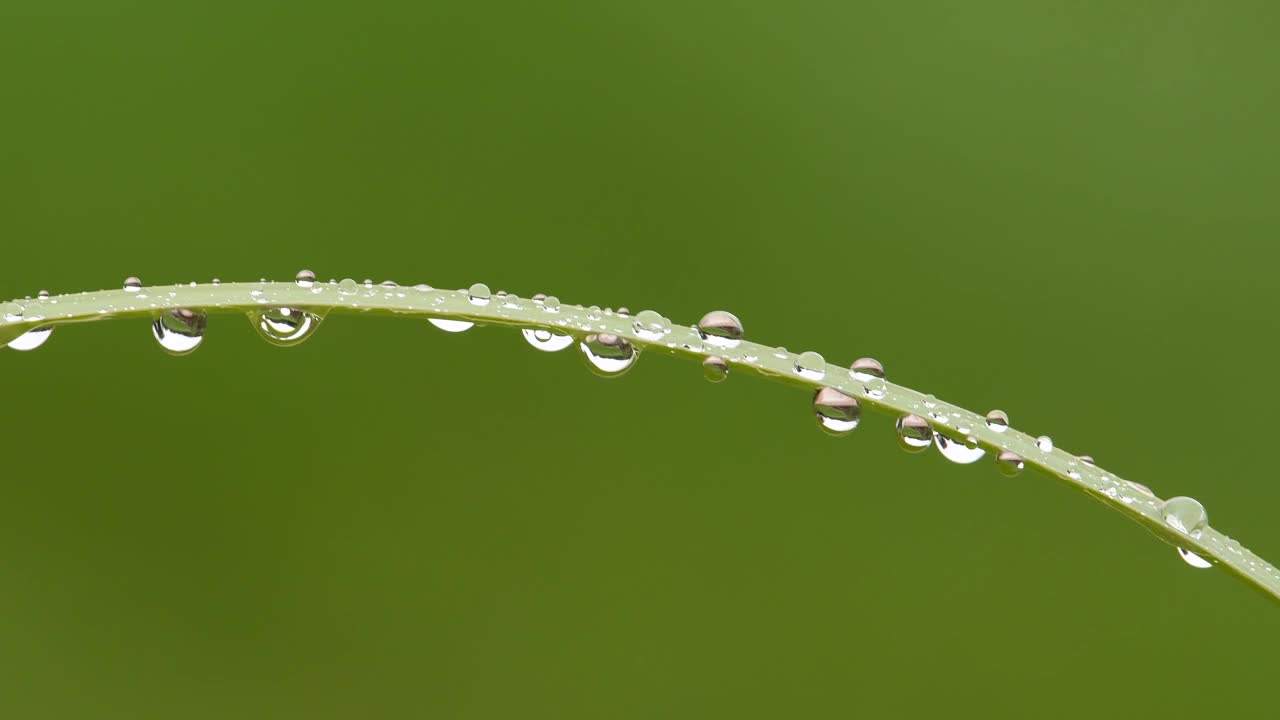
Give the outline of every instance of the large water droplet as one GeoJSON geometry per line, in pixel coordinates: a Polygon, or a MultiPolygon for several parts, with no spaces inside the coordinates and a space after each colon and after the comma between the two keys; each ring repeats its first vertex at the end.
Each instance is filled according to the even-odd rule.
{"type": "Polygon", "coordinates": [[[708,313],[698,322],[697,329],[703,340],[709,344],[717,347],[730,348],[737,346],[743,338],[743,327],[741,321],[734,315],[726,311],[717,310],[708,313]]]}
{"type": "Polygon", "coordinates": [[[10,341],[6,346],[12,349],[22,351],[28,351],[36,349],[45,343],[51,335],[54,326],[46,325],[32,329],[10,341]]]}
{"type": "Polygon", "coordinates": [[[1182,496],[1177,496],[1167,500],[1161,505],[1160,512],[1166,524],[1182,533],[1195,536],[1208,525],[1207,512],[1201,503],[1193,498],[1182,496]]]}
{"type": "Polygon", "coordinates": [[[131,276],[125,279],[123,289],[127,292],[136,292],[140,291],[142,287],[142,283],[139,278],[131,276]]]}
{"type": "Polygon", "coordinates": [[[299,344],[311,336],[321,320],[321,316],[297,308],[281,307],[274,307],[252,314],[251,320],[260,333],[267,341],[279,346],[293,346],[299,344]]]}
{"type": "Polygon", "coordinates": [[[185,355],[195,350],[203,341],[207,323],[206,313],[185,308],[178,308],[164,312],[152,325],[153,335],[165,351],[173,355],[185,355]]]}
{"type": "Polygon", "coordinates": [[[813,351],[808,351],[799,355],[793,363],[793,371],[802,377],[812,380],[820,380],[825,376],[826,368],[826,362],[822,355],[813,351]]]}
{"type": "Polygon", "coordinates": [[[855,429],[860,421],[860,404],[857,399],[834,388],[824,387],[816,392],[813,401],[813,410],[820,424],[825,431],[833,435],[843,435],[855,429]]]}
{"type": "Polygon", "coordinates": [[[490,302],[492,293],[487,285],[483,283],[476,283],[471,285],[467,292],[469,301],[472,305],[481,306],[487,306],[490,302]]]}
{"type": "Polygon", "coordinates": [[[303,269],[298,272],[295,277],[295,283],[299,286],[305,288],[311,288],[317,279],[315,273],[307,269],[303,269]]]}
{"type": "Polygon", "coordinates": [[[1054,445],[1052,438],[1046,435],[1044,435],[1037,438],[1036,443],[1037,448],[1042,452],[1048,453],[1053,451],[1054,445]]]}
{"type": "Polygon", "coordinates": [[[850,365],[850,374],[852,378],[861,382],[866,383],[885,378],[885,373],[882,364],[873,358],[860,358],[850,365]]]}
{"type": "Polygon", "coordinates": [[[909,452],[915,453],[922,452],[933,443],[933,432],[927,420],[917,415],[909,414],[901,417],[897,420],[895,425],[901,447],[909,452]]]}
{"type": "Polygon", "coordinates": [[[359,290],[359,285],[353,278],[343,278],[338,284],[338,292],[343,295],[355,295],[359,290]]]}
{"type": "Polygon", "coordinates": [[[601,333],[586,336],[579,346],[590,367],[598,374],[608,377],[620,375],[632,367],[638,355],[634,347],[624,338],[613,334],[601,333]]]}
{"type": "MultiPolygon", "coordinates": [[[[633,322],[633,328],[638,336],[644,339],[652,341],[661,340],[670,330],[670,322],[658,313],[652,310],[644,310],[636,315],[633,322]]],[[[619,314],[622,314],[620,309],[619,314]]]]}
{"type": "Polygon", "coordinates": [[[1004,475],[1010,477],[1014,477],[1021,473],[1024,468],[1024,461],[1022,457],[1013,452],[1005,451],[999,454],[996,460],[999,471],[1004,475]]]}
{"type": "Polygon", "coordinates": [[[717,383],[726,379],[729,372],[729,367],[727,363],[723,358],[716,356],[710,356],[703,360],[702,365],[704,376],[707,380],[717,383]]]}
{"type": "Polygon", "coordinates": [[[1207,569],[1212,568],[1213,564],[1195,553],[1178,546],[1177,550],[1182,560],[1192,567],[1199,569],[1207,569]]]}
{"type": "Polygon", "coordinates": [[[992,431],[1003,433],[1008,429],[1009,425],[1008,417],[1006,413],[1000,410],[991,410],[986,416],[986,424],[992,431]]]}
{"type": "Polygon", "coordinates": [[[986,453],[985,449],[975,444],[970,445],[935,432],[934,437],[935,444],[940,453],[947,459],[958,464],[970,464],[982,458],[986,453]]]}
{"type": "Polygon", "coordinates": [[[540,328],[526,328],[521,331],[524,338],[531,346],[541,351],[554,352],[562,350],[573,344],[573,338],[568,335],[555,333],[549,330],[540,328]]]}
{"type": "Polygon", "coordinates": [[[475,326],[475,322],[448,319],[442,318],[428,318],[428,322],[439,329],[452,333],[459,333],[470,329],[475,326]]]}

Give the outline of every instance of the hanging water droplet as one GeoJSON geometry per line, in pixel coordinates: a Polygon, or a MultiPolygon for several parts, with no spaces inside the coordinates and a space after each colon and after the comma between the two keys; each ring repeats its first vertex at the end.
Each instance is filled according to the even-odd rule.
{"type": "Polygon", "coordinates": [[[935,444],[940,453],[947,459],[958,464],[970,464],[982,458],[986,453],[985,449],[975,444],[971,445],[948,437],[940,433],[934,432],[934,439],[935,444]]]}
{"type": "Polygon", "coordinates": [[[1160,507],[1161,514],[1166,524],[1178,531],[1195,537],[1208,523],[1207,512],[1201,503],[1193,498],[1182,496],[1178,496],[1166,500],[1160,507]]]}
{"type": "Polygon", "coordinates": [[[543,310],[549,313],[558,313],[560,310],[561,303],[558,297],[554,296],[546,296],[542,303],[543,310]]]}
{"type": "Polygon", "coordinates": [[[696,327],[699,334],[705,342],[716,347],[731,348],[739,345],[743,337],[743,327],[741,321],[734,315],[726,311],[717,310],[708,313],[698,322],[696,327]]]}
{"type": "Polygon", "coordinates": [[[321,320],[321,316],[296,308],[276,307],[250,314],[254,326],[267,341],[277,346],[293,346],[299,344],[311,336],[321,320]]]}
{"type": "Polygon", "coordinates": [[[1182,560],[1192,567],[1199,569],[1207,569],[1212,568],[1213,564],[1195,553],[1178,546],[1177,550],[1182,560]]]}
{"type": "Polygon", "coordinates": [[[54,326],[47,325],[32,329],[12,340],[7,345],[9,348],[20,351],[28,351],[33,350],[41,346],[50,338],[54,326]]]}
{"type": "Polygon", "coordinates": [[[710,356],[703,360],[702,365],[705,378],[713,383],[717,383],[726,379],[729,372],[729,367],[726,361],[722,358],[718,356],[710,356]]]}
{"type": "Polygon", "coordinates": [[[140,291],[142,287],[142,283],[139,278],[131,276],[125,279],[123,289],[127,292],[136,292],[140,291]]]}
{"type": "Polygon", "coordinates": [[[428,322],[434,326],[444,331],[452,333],[459,333],[470,329],[475,326],[475,322],[448,319],[442,318],[428,318],[428,322]]]}
{"type": "Polygon", "coordinates": [[[541,328],[526,328],[521,331],[524,338],[531,346],[541,351],[552,352],[563,350],[573,343],[573,338],[568,335],[560,334],[541,328]]]}
{"type": "Polygon", "coordinates": [[[799,376],[812,380],[821,380],[825,375],[826,369],[826,362],[822,355],[813,351],[807,351],[798,356],[794,362],[793,369],[799,376]]]}
{"type": "Polygon", "coordinates": [[[917,415],[911,414],[900,417],[895,424],[901,447],[909,452],[915,453],[922,452],[933,443],[933,432],[927,420],[917,415]]]}
{"type": "Polygon", "coordinates": [[[633,324],[633,328],[638,336],[647,340],[654,341],[662,339],[670,330],[670,324],[668,320],[658,313],[652,310],[644,310],[636,315],[633,324]]]}
{"type": "Polygon", "coordinates": [[[833,435],[843,435],[855,429],[860,421],[860,404],[857,399],[834,388],[824,387],[816,392],[813,401],[813,410],[820,424],[825,431],[833,435]]]}
{"type": "Polygon", "coordinates": [[[307,269],[303,269],[298,272],[295,277],[295,283],[299,286],[305,288],[311,288],[317,279],[315,273],[307,269]]]}
{"type": "Polygon", "coordinates": [[[153,335],[165,351],[173,355],[185,355],[195,350],[203,341],[207,323],[206,313],[185,308],[178,308],[165,312],[152,323],[153,335]]]}
{"type": "Polygon", "coordinates": [[[853,379],[866,383],[879,379],[885,379],[885,373],[882,364],[873,358],[860,358],[850,365],[850,374],[853,379]]]}
{"type": "Polygon", "coordinates": [[[613,334],[601,333],[586,336],[579,346],[590,367],[600,375],[608,377],[620,375],[633,366],[638,354],[634,347],[624,338],[613,334]]]}
{"type": "Polygon", "coordinates": [[[0,313],[5,321],[12,322],[17,322],[23,320],[25,313],[25,308],[15,303],[6,302],[0,305],[0,313]]]}
{"type": "Polygon", "coordinates": [[[1037,438],[1036,443],[1037,448],[1042,452],[1048,453],[1053,451],[1054,445],[1052,438],[1046,435],[1044,435],[1037,438]]]}
{"type": "Polygon", "coordinates": [[[338,292],[343,295],[352,295],[357,293],[359,289],[359,285],[353,278],[343,278],[338,284],[338,292]]]}
{"type": "Polygon", "coordinates": [[[1004,451],[997,456],[997,467],[1002,474],[1008,477],[1014,477],[1021,473],[1024,468],[1024,461],[1022,457],[1012,452],[1004,451]]]}
{"type": "Polygon", "coordinates": [[[1005,432],[1009,426],[1009,422],[1007,414],[1000,410],[991,410],[985,417],[987,426],[993,431],[1001,433],[1005,432]]]}
{"type": "Polygon", "coordinates": [[[489,287],[483,283],[476,283],[471,285],[467,292],[469,302],[473,305],[480,306],[484,306],[489,304],[491,297],[491,292],[489,287]]]}

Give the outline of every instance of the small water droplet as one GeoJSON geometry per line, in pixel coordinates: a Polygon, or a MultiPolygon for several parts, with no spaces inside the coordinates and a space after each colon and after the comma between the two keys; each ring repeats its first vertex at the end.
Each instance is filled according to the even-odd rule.
{"type": "Polygon", "coordinates": [[[934,437],[935,444],[940,453],[947,459],[958,464],[970,464],[982,458],[986,453],[985,449],[975,444],[970,445],[935,432],[934,437]]]}
{"type": "Polygon", "coordinates": [[[1046,435],[1044,435],[1037,438],[1036,443],[1037,448],[1042,452],[1048,453],[1053,451],[1054,445],[1052,438],[1046,435]]]}
{"type": "Polygon", "coordinates": [[[38,292],[37,297],[42,300],[47,299],[51,296],[48,290],[43,289],[38,292]]]}
{"type": "Polygon", "coordinates": [[[287,307],[275,307],[252,313],[250,317],[254,326],[267,341],[277,346],[293,346],[299,344],[311,336],[321,320],[321,316],[300,309],[287,307]]]}
{"type": "Polygon", "coordinates": [[[574,341],[572,337],[568,335],[555,333],[549,330],[540,328],[526,328],[521,331],[524,338],[531,346],[541,351],[554,352],[562,350],[570,346],[574,341]]]}
{"type": "Polygon", "coordinates": [[[17,322],[24,319],[25,311],[24,307],[15,303],[6,302],[0,305],[0,313],[5,321],[12,322],[17,322]]]}
{"type": "Polygon", "coordinates": [[[1155,497],[1155,495],[1151,489],[1147,486],[1141,483],[1133,481],[1128,481],[1131,486],[1132,486],[1140,492],[1146,495],[1151,497],[1155,497]]]}
{"type": "Polygon", "coordinates": [[[537,304],[542,304],[547,297],[544,293],[537,293],[531,297],[531,301],[537,304]]]}
{"type": "Polygon", "coordinates": [[[985,417],[987,426],[992,430],[999,433],[1005,432],[1009,426],[1009,420],[1007,414],[1003,411],[995,409],[987,413],[985,417]]]}
{"type": "Polygon", "coordinates": [[[670,332],[670,324],[668,320],[658,313],[652,310],[644,310],[636,315],[633,324],[633,328],[638,336],[647,340],[654,341],[662,339],[666,333],[670,332]]]}
{"type": "Polygon", "coordinates": [[[380,283],[380,286],[388,288],[392,288],[399,287],[398,283],[392,280],[385,280],[380,283]]]}
{"type": "Polygon", "coordinates": [[[442,318],[428,318],[428,322],[440,329],[452,333],[459,333],[470,329],[475,326],[475,322],[448,319],[442,318]]]}
{"type": "Polygon", "coordinates": [[[855,429],[860,421],[860,404],[857,399],[834,388],[824,387],[816,392],[813,401],[813,410],[822,428],[831,435],[843,435],[855,429]]]}
{"type": "Polygon", "coordinates": [[[1195,553],[1178,546],[1177,550],[1182,560],[1192,567],[1199,569],[1207,569],[1212,568],[1213,564],[1195,553]]]}
{"type": "Polygon", "coordinates": [[[1084,463],[1091,466],[1095,466],[1096,464],[1093,457],[1088,455],[1080,455],[1079,460],[1084,463]]]}
{"type": "Polygon", "coordinates": [[[338,284],[338,292],[343,295],[352,295],[357,293],[359,289],[359,285],[353,278],[343,278],[338,284]]]}
{"type": "Polygon", "coordinates": [[[909,452],[916,453],[921,452],[928,448],[933,442],[933,432],[927,420],[917,415],[909,414],[901,417],[897,420],[895,425],[901,446],[909,452]]]}
{"type": "Polygon", "coordinates": [[[1208,524],[1207,512],[1201,503],[1193,498],[1182,496],[1178,496],[1166,500],[1160,507],[1161,514],[1166,524],[1182,533],[1195,536],[1208,524]]]}
{"type": "Polygon", "coordinates": [[[731,348],[740,344],[744,334],[741,321],[734,315],[726,311],[717,310],[708,313],[699,321],[696,327],[699,334],[705,342],[716,347],[731,348]]]}
{"type": "Polygon", "coordinates": [[[429,292],[433,290],[433,289],[429,284],[421,283],[414,286],[414,289],[421,292],[429,292]]]}
{"type": "Polygon", "coordinates": [[[178,308],[165,312],[152,323],[153,335],[165,351],[173,355],[185,355],[195,350],[203,341],[207,323],[207,313],[185,308],[178,308]]]}
{"type": "Polygon", "coordinates": [[[315,273],[307,269],[302,269],[295,275],[295,281],[298,286],[305,288],[311,288],[317,279],[315,273]]]}
{"type": "Polygon", "coordinates": [[[802,377],[812,380],[820,380],[825,376],[826,368],[826,362],[822,355],[813,351],[807,351],[798,356],[793,365],[793,370],[802,377]]]}
{"type": "Polygon", "coordinates": [[[28,351],[36,349],[45,343],[51,336],[53,326],[46,325],[32,329],[12,340],[7,345],[9,348],[20,351],[28,351]]]}
{"type": "Polygon", "coordinates": [[[476,283],[471,285],[467,292],[469,302],[473,305],[480,306],[484,306],[489,304],[491,297],[491,292],[488,286],[483,283],[476,283]]]}
{"type": "Polygon", "coordinates": [[[619,316],[625,317],[630,315],[630,310],[624,306],[619,308],[616,312],[619,316]]]}
{"type": "Polygon", "coordinates": [[[702,365],[705,378],[714,383],[721,382],[727,378],[729,371],[729,367],[726,361],[722,358],[718,356],[710,356],[703,360],[702,365]]]}
{"type": "Polygon", "coordinates": [[[634,347],[624,338],[613,334],[602,333],[587,335],[579,345],[584,357],[592,369],[602,376],[611,377],[622,374],[633,366],[638,354],[634,347]]]}
{"type": "Polygon", "coordinates": [[[211,284],[215,286],[217,286],[221,284],[221,280],[220,279],[216,277],[212,279],[211,284]]]}
{"type": "Polygon", "coordinates": [[[1008,477],[1014,477],[1021,473],[1024,468],[1024,461],[1022,457],[1013,452],[1005,451],[999,454],[996,459],[998,468],[1001,473],[1008,477]]]}
{"type": "Polygon", "coordinates": [[[884,380],[885,374],[882,364],[874,358],[860,358],[850,365],[850,374],[853,379],[866,383],[879,379],[884,380]]]}
{"type": "Polygon", "coordinates": [[[549,313],[558,313],[560,310],[561,303],[558,297],[554,296],[546,296],[543,300],[542,304],[543,310],[549,313]]]}
{"type": "Polygon", "coordinates": [[[131,276],[125,279],[123,289],[127,292],[136,292],[140,291],[142,287],[142,283],[139,278],[131,276]]]}

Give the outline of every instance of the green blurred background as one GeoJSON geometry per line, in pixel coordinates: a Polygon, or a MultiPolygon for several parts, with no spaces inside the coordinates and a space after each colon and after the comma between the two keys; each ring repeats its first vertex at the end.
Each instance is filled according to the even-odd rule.
{"type": "MultiPolygon", "coordinates": [[[[752,338],[846,363],[863,354],[882,359],[891,378],[979,411],[1003,407],[1017,425],[1168,495],[1200,497],[1215,524],[1271,560],[1280,559],[1279,494],[1269,424],[1278,396],[1275,363],[1280,12],[1266,2],[884,3],[820,2],[342,3],[7,0],[0,12],[0,297],[114,287],[128,274],[153,282],[290,277],[304,265],[322,276],[555,293],[567,302],[656,309],[684,324],[717,307],[738,312],[752,338]]],[[[1192,570],[1145,530],[1039,474],[1008,481],[986,463],[963,467],[897,450],[889,420],[875,415],[847,439],[819,433],[802,392],[741,376],[713,387],[692,364],[651,356],[618,381],[595,378],[569,353],[545,356],[498,328],[450,336],[416,320],[335,316],[301,349],[271,348],[237,317],[214,316],[206,345],[190,358],[166,357],[137,320],[63,328],[39,352],[2,352],[4,465],[0,472],[0,716],[16,718],[202,718],[1129,717],[1267,714],[1280,609],[1220,572],[1192,570]]]]}

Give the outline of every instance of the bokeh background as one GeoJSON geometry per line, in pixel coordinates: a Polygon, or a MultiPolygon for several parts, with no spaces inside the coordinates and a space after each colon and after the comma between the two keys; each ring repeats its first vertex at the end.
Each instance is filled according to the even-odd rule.
{"type": "MultiPolygon", "coordinates": [[[[1267,2],[521,2],[461,3],[7,0],[0,16],[0,297],[114,287],[128,274],[154,282],[318,275],[552,293],[569,302],[654,309],[687,324],[714,307],[739,313],[751,338],[844,361],[871,354],[899,381],[979,411],[1003,407],[1016,424],[1157,490],[1201,498],[1215,524],[1272,560],[1280,558],[1279,495],[1270,425],[1278,397],[1275,364],[1280,13],[1267,2]]],[[[593,377],[572,354],[542,355],[500,328],[449,336],[417,320],[332,316],[302,348],[271,348],[236,316],[214,316],[205,345],[189,358],[166,357],[137,320],[64,328],[36,353],[0,352],[0,715],[15,718],[257,718],[1054,717],[1253,716],[1270,711],[1280,608],[1219,572],[1193,570],[1147,531],[1041,475],[1004,479],[987,463],[962,467],[897,449],[889,419],[875,415],[847,439],[819,433],[802,392],[743,376],[712,386],[692,364],[651,356],[617,381],[593,377]]]]}

